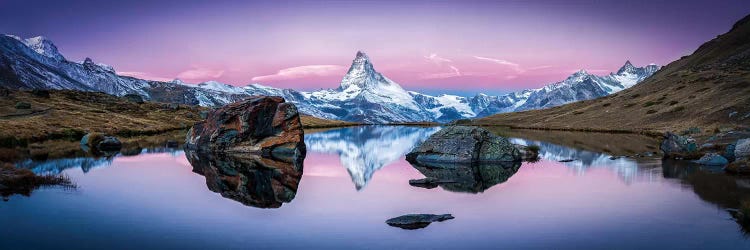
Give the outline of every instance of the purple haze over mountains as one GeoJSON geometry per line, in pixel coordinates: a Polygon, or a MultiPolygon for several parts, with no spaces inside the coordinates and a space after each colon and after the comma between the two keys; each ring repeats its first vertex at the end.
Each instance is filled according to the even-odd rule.
{"type": "Polygon", "coordinates": [[[305,90],[337,87],[357,50],[366,51],[374,61],[376,69],[408,89],[430,92],[495,93],[537,87],[562,79],[581,68],[598,75],[617,70],[627,59],[638,65],[653,63],[663,65],[690,53],[702,43],[728,30],[734,22],[750,12],[750,1],[469,1],[442,2],[426,1],[369,1],[365,2],[313,1],[264,2],[228,1],[27,1],[5,0],[0,3],[0,32],[27,37],[42,35],[52,40],[69,60],[78,61],[86,57],[111,65],[120,73],[145,78],[163,80],[178,78],[194,83],[213,80],[239,85],[257,82],[272,86],[305,90]]]}

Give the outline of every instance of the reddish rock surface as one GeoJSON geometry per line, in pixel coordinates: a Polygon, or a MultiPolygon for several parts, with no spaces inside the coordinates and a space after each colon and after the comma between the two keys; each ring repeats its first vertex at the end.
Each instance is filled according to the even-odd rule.
{"type": "Polygon", "coordinates": [[[250,153],[280,159],[291,159],[304,158],[305,153],[304,134],[297,109],[294,104],[288,103],[281,97],[253,96],[242,101],[233,103],[220,108],[208,114],[206,120],[193,126],[187,134],[186,142],[189,149],[204,151],[230,153],[250,153]]]}
{"type": "Polygon", "coordinates": [[[206,178],[206,184],[209,190],[220,194],[224,197],[240,202],[245,205],[262,208],[278,208],[294,199],[303,173],[302,161],[289,162],[279,161],[254,155],[227,155],[207,153],[202,153],[195,151],[186,151],[187,158],[193,167],[193,172],[200,174],[206,178]]]}

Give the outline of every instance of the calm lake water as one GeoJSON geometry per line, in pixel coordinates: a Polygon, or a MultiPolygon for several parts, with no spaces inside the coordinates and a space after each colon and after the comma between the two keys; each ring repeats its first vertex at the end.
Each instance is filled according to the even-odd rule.
{"type": "Polygon", "coordinates": [[[180,150],[145,150],[139,155],[108,158],[74,158],[40,161],[26,160],[17,165],[41,173],[61,173],[71,176],[78,189],[46,188],[34,191],[30,197],[15,195],[0,204],[0,249],[59,248],[81,249],[154,248],[222,249],[227,248],[444,248],[455,249],[478,248],[635,249],[750,249],[750,240],[744,230],[733,220],[730,211],[750,194],[750,180],[727,176],[720,170],[673,162],[663,162],[657,157],[609,159],[613,155],[633,155],[655,149],[657,141],[641,136],[527,131],[499,131],[517,143],[540,145],[542,158],[539,162],[506,167],[499,173],[492,171],[479,173],[466,183],[448,184],[431,189],[410,186],[407,181],[435,173],[428,170],[414,168],[403,158],[406,152],[440,128],[389,126],[366,126],[306,132],[307,155],[301,177],[283,175],[295,167],[287,164],[281,173],[230,169],[225,166],[247,166],[240,163],[222,161],[203,163],[180,150]],[[384,220],[409,213],[451,213],[456,219],[434,223],[423,229],[406,230],[386,225],[384,220]],[[250,195],[228,191],[220,184],[237,182],[224,173],[239,171],[245,174],[250,195]]]}

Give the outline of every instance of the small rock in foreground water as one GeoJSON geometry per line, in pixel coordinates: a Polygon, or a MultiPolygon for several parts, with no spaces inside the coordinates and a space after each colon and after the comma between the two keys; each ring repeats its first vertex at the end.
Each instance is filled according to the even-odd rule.
{"type": "Polygon", "coordinates": [[[398,227],[403,229],[410,230],[425,228],[433,222],[441,222],[447,220],[454,219],[454,217],[450,214],[434,215],[436,214],[409,214],[389,219],[386,222],[387,224],[394,227],[398,227]]]}

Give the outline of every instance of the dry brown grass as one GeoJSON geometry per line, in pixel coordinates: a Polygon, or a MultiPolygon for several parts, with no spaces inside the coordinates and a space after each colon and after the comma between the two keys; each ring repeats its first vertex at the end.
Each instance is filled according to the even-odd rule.
{"type": "Polygon", "coordinates": [[[361,125],[361,123],[341,121],[337,120],[330,120],[318,118],[306,115],[301,115],[301,122],[304,128],[326,128],[339,127],[354,126],[361,125]]]}
{"type": "Polygon", "coordinates": [[[750,19],[746,18],[731,31],[703,45],[693,54],[669,64],[649,78],[631,88],[603,98],[578,102],[548,109],[500,114],[476,120],[470,123],[481,125],[498,125],[519,128],[525,128],[611,132],[631,132],[653,134],[668,131],[681,131],[691,127],[699,127],[706,131],[729,128],[744,129],[750,127],[750,106],[750,19]],[[730,118],[732,111],[737,113],[730,118]]]}
{"type": "Polygon", "coordinates": [[[494,126],[485,128],[498,135],[506,137],[517,137],[537,141],[541,141],[594,152],[603,152],[611,155],[618,156],[639,154],[645,152],[650,152],[659,151],[658,147],[661,140],[651,136],[617,133],[578,132],[568,131],[550,131],[519,129],[506,129],[494,126]]]}
{"type": "Polygon", "coordinates": [[[24,144],[28,142],[68,138],[76,141],[86,132],[98,132],[116,135],[127,136],[162,133],[162,132],[188,128],[200,120],[199,111],[205,109],[200,107],[182,105],[176,110],[170,109],[168,104],[147,102],[140,104],[129,102],[125,99],[101,93],[73,91],[51,91],[51,98],[35,97],[28,92],[20,91],[13,91],[10,96],[0,98],[0,144],[10,144],[17,143],[24,144]],[[24,102],[31,103],[32,108],[27,110],[14,109],[17,102],[24,102]]]}
{"type": "Polygon", "coordinates": [[[29,196],[35,189],[46,186],[61,186],[69,188],[76,188],[75,184],[72,183],[68,177],[60,175],[37,175],[27,169],[19,169],[10,164],[4,164],[0,163],[0,196],[7,197],[11,195],[18,194],[29,196]]]}

